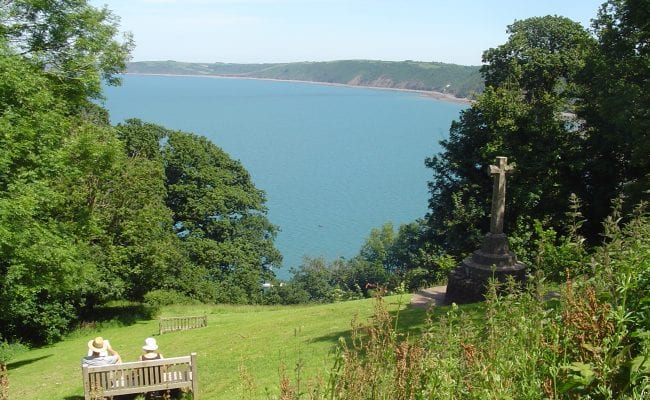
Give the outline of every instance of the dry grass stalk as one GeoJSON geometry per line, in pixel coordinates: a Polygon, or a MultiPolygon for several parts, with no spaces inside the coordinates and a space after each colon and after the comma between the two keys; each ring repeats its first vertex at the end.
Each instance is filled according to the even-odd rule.
{"type": "Polygon", "coordinates": [[[7,400],[9,399],[8,392],[9,387],[8,374],[6,364],[2,363],[0,363],[0,400],[7,400]]]}

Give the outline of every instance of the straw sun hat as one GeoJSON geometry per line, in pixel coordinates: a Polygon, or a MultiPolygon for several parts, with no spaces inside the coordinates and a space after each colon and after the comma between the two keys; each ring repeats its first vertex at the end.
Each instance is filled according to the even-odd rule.
{"type": "Polygon", "coordinates": [[[97,337],[94,339],[89,341],[88,343],[88,347],[92,352],[99,353],[107,350],[107,341],[106,341],[101,337],[97,337]]]}

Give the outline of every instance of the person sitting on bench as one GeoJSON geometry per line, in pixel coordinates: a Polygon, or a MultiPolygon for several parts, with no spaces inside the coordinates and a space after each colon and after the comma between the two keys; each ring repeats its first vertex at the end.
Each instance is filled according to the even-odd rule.
{"type": "Polygon", "coordinates": [[[101,337],[96,337],[96,338],[88,342],[89,355],[82,358],[82,366],[96,366],[118,364],[122,362],[120,355],[111,347],[109,342],[101,337]]]}
{"type": "Polygon", "coordinates": [[[155,339],[151,337],[145,339],[144,345],[142,348],[145,352],[140,358],[141,361],[154,360],[159,359],[163,359],[162,354],[158,352],[158,347],[157,343],[155,339]]]}

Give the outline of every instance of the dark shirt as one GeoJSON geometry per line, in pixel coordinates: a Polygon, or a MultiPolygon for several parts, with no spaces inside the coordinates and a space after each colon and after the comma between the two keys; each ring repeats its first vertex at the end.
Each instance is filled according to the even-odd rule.
{"type": "Polygon", "coordinates": [[[146,353],[148,354],[146,354],[141,356],[140,359],[141,361],[154,360],[161,359],[163,358],[161,354],[156,352],[154,357],[150,355],[155,353],[146,353]],[[150,356],[145,356],[148,355],[150,356]]]}

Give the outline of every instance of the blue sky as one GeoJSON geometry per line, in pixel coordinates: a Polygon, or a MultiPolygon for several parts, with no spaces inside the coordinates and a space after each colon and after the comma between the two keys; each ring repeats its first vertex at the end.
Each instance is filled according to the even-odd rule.
{"type": "Polygon", "coordinates": [[[136,42],[133,61],[156,60],[172,60],[194,62],[230,62],[237,63],[319,61],[350,59],[405,60],[432,61],[480,66],[482,51],[506,42],[506,27],[514,21],[534,16],[555,15],[565,16],[588,27],[603,0],[310,0],[89,0],[95,6],[105,5],[121,18],[122,30],[133,32],[136,42]]]}

